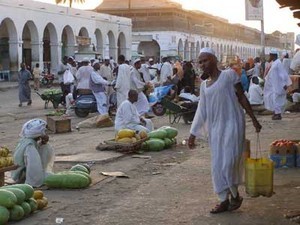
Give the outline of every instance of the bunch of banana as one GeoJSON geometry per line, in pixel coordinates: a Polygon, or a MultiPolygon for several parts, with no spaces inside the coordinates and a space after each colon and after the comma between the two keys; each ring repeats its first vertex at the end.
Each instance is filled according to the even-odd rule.
{"type": "Polygon", "coordinates": [[[15,163],[13,161],[13,157],[10,153],[9,149],[6,147],[0,147],[0,168],[11,166],[15,163]]]}

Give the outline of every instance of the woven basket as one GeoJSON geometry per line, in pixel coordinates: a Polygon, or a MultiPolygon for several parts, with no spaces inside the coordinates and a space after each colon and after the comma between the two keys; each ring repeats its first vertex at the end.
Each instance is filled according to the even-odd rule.
{"type": "Polygon", "coordinates": [[[115,139],[109,140],[104,141],[105,144],[114,146],[115,147],[115,151],[123,153],[136,153],[140,151],[141,147],[141,145],[149,138],[146,138],[139,140],[133,143],[126,143],[116,142],[115,139]]]}

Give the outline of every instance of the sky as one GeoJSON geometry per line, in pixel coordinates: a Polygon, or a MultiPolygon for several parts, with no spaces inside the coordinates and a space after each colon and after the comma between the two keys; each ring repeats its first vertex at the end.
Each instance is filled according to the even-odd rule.
{"type": "MultiPolygon", "coordinates": [[[[260,30],[261,26],[260,21],[245,21],[245,0],[171,0],[182,4],[185,9],[199,10],[213,15],[227,19],[229,22],[242,24],[260,30]]],[[[264,19],[265,33],[271,33],[277,30],[283,33],[290,32],[294,32],[295,35],[300,34],[300,28],[296,23],[300,23],[300,19],[294,19],[292,11],[288,8],[284,8],[280,9],[278,3],[274,0],[264,0],[264,19]]],[[[85,4],[79,4],[73,3],[74,8],[88,9],[92,9],[99,5],[103,0],[85,0],[85,4]]],[[[55,0],[35,0],[54,4],[55,0]]]]}

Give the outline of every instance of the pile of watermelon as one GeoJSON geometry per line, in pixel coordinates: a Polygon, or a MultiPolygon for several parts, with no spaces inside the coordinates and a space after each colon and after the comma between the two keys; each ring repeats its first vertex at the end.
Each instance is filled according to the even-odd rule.
{"type": "Polygon", "coordinates": [[[34,193],[34,189],[30,185],[26,184],[16,184],[14,185],[5,186],[0,188],[0,225],[6,224],[9,221],[18,221],[29,215],[38,209],[37,201],[33,198],[34,193]]]}
{"type": "Polygon", "coordinates": [[[164,149],[168,149],[172,147],[172,145],[176,144],[176,137],[178,133],[178,130],[175,128],[168,126],[164,126],[156,130],[150,132],[148,135],[149,140],[146,141],[142,144],[141,149],[143,151],[160,151],[164,149]]]}
{"type": "Polygon", "coordinates": [[[50,175],[46,178],[44,184],[50,188],[73,189],[88,188],[92,181],[92,180],[90,176],[90,169],[88,165],[84,164],[78,164],[74,166],[68,171],[65,171],[50,175]]]}

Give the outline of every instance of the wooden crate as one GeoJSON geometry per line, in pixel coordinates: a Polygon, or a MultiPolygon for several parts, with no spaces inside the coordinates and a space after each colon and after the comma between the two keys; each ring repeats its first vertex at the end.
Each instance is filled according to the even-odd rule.
{"type": "Polygon", "coordinates": [[[72,119],[61,116],[48,116],[47,119],[47,128],[55,133],[60,133],[71,132],[71,120],[72,119]]]}
{"type": "Polygon", "coordinates": [[[11,165],[13,166],[3,167],[5,168],[0,168],[0,187],[4,186],[5,184],[5,172],[6,172],[10,171],[15,170],[19,167],[16,165],[11,165]]]}

